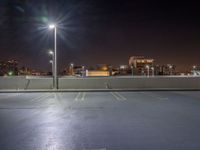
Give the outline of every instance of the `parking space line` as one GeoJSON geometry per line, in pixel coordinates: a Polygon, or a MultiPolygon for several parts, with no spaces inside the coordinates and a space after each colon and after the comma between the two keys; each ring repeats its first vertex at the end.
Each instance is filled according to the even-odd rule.
{"type": "Polygon", "coordinates": [[[124,96],[117,92],[114,93],[119,96],[122,100],[127,100],[124,96]]]}
{"type": "Polygon", "coordinates": [[[198,96],[187,92],[188,93],[179,91],[173,91],[172,93],[176,94],[176,95],[189,97],[193,98],[198,99],[200,98],[198,94],[198,96]]]}
{"type": "Polygon", "coordinates": [[[3,100],[11,98],[17,97],[24,94],[25,93],[15,93],[17,94],[8,95],[4,97],[1,97],[0,100],[3,100]]]}
{"type": "Polygon", "coordinates": [[[106,148],[95,148],[93,149],[82,149],[85,150],[106,150],[106,148]]]}
{"type": "Polygon", "coordinates": [[[115,99],[119,101],[123,101],[128,100],[126,98],[117,92],[110,92],[110,93],[115,99]]]}
{"type": "Polygon", "coordinates": [[[31,102],[35,101],[46,98],[50,96],[49,94],[44,94],[42,95],[32,99],[30,99],[31,102]]]}
{"type": "Polygon", "coordinates": [[[168,98],[167,97],[163,97],[157,96],[157,94],[150,93],[142,92],[141,93],[147,96],[149,96],[153,98],[156,98],[160,100],[168,100],[168,98]]]}
{"type": "Polygon", "coordinates": [[[85,94],[85,92],[83,93],[82,94],[81,100],[84,101],[85,99],[86,92],[85,94]]]}
{"type": "Polygon", "coordinates": [[[76,96],[74,100],[77,101],[78,101],[80,96],[81,96],[81,92],[79,92],[76,96]]]}
{"type": "Polygon", "coordinates": [[[119,101],[120,100],[118,96],[117,96],[112,92],[109,93],[115,98],[115,99],[119,101]]]}

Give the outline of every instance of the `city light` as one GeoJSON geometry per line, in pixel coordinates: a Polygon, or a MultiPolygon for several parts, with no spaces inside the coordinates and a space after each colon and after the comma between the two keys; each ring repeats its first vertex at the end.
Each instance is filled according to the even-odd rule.
{"type": "Polygon", "coordinates": [[[127,67],[124,65],[120,65],[120,69],[125,69],[127,67]]]}
{"type": "Polygon", "coordinates": [[[11,72],[10,70],[8,73],[9,76],[12,76],[13,74],[12,70],[11,72]]]}
{"type": "Polygon", "coordinates": [[[49,27],[49,29],[53,29],[57,27],[56,26],[55,24],[50,24],[49,27]]]}
{"type": "Polygon", "coordinates": [[[51,50],[49,50],[49,54],[52,55],[55,53],[51,50]]]}
{"type": "Polygon", "coordinates": [[[75,64],[71,63],[70,66],[73,67],[74,65],[75,64]]]}

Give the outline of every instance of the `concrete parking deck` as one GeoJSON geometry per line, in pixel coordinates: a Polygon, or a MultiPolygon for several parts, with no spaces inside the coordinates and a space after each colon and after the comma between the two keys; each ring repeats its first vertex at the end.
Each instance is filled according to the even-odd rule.
{"type": "Polygon", "coordinates": [[[154,91],[127,92],[113,91],[108,92],[86,92],[34,93],[0,93],[0,149],[5,150],[200,150],[200,91],[162,91],[158,92],[154,91]]]}

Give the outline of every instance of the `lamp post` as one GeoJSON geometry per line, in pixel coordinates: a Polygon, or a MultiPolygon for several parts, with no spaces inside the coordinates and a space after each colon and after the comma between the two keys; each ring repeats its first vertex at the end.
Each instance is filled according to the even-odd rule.
{"type": "Polygon", "coordinates": [[[72,62],[70,65],[71,71],[71,75],[74,75],[74,64],[72,62]]]}
{"type": "Polygon", "coordinates": [[[154,76],[154,67],[151,67],[152,72],[152,76],[154,76]]]}
{"type": "Polygon", "coordinates": [[[85,66],[82,66],[82,77],[86,76],[85,75],[85,66]]]}
{"type": "Polygon", "coordinates": [[[131,71],[132,77],[134,74],[134,67],[135,66],[131,65],[131,71]]]}
{"type": "Polygon", "coordinates": [[[53,64],[54,60],[54,52],[52,50],[48,50],[50,51],[48,52],[50,56],[51,54],[52,58],[49,62],[52,64],[52,76],[54,76],[54,72],[53,74],[54,70],[54,65],[53,67],[54,63],[53,64]]]}
{"type": "Polygon", "coordinates": [[[55,24],[50,24],[49,27],[49,29],[52,29],[50,30],[54,29],[54,46],[53,59],[54,57],[53,62],[53,70],[54,74],[53,72],[54,79],[53,77],[54,82],[52,83],[54,83],[53,87],[54,89],[58,89],[58,85],[57,72],[57,29],[55,24]]]}
{"type": "Polygon", "coordinates": [[[54,53],[51,49],[50,51],[49,49],[48,54],[51,55],[52,59],[51,57],[51,60],[48,62],[51,63],[52,71],[51,69],[53,80],[53,89],[55,87],[54,74],[54,53]]]}
{"type": "Polygon", "coordinates": [[[172,70],[173,66],[171,65],[169,65],[170,76],[171,74],[172,76],[172,70]]]}
{"type": "Polygon", "coordinates": [[[53,75],[53,68],[54,70],[53,64],[53,60],[50,60],[49,63],[50,63],[52,68],[51,67],[52,71],[52,77],[53,75]]]}
{"type": "Polygon", "coordinates": [[[149,67],[150,69],[149,65],[146,65],[147,73],[148,78],[149,76],[149,67]]]}
{"type": "Polygon", "coordinates": [[[193,74],[195,77],[196,73],[196,66],[194,64],[193,69],[193,74]]]}

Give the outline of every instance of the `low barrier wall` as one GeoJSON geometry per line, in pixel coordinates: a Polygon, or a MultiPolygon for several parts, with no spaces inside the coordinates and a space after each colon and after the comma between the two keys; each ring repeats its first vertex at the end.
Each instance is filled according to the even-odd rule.
{"type": "MultiPolygon", "coordinates": [[[[195,77],[187,76],[181,77],[183,76],[155,76],[153,77],[89,77],[85,78],[77,77],[61,77],[58,79],[59,89],[134,89],[142,90],[151,89],[156,89],[160,90],[165,89],[178,89],[183,90],[181,89],[190,90],[200,90],[200,77],[195,77]]],[[[21,90],[48,89],[52,89],[53,85],[53,81],[51,77],[34,77],[19,76],[15,77],[0,77],[0,90],[21,90]]]]}
{"type": "Polygon", "coordinates": [[[59,87],[62,89],[200,89],[200,78],[198,77],[106,77],[104,78],[79,78],[75,79],[71,78],[65,79],[67,78],[60,78],[59,81],[59,87]]]}

